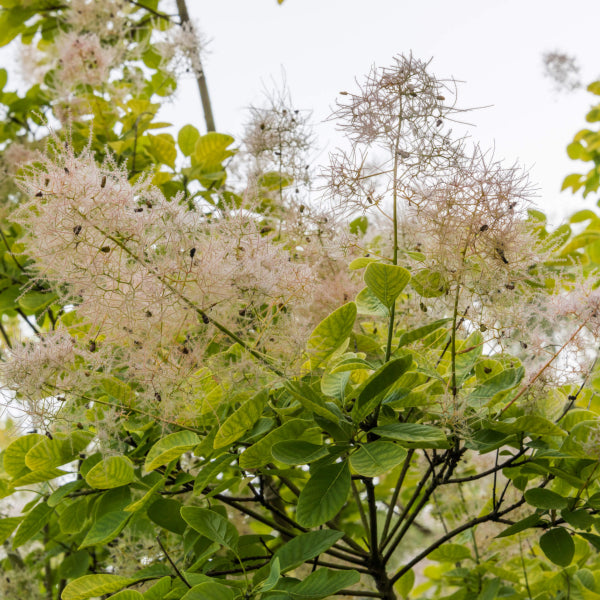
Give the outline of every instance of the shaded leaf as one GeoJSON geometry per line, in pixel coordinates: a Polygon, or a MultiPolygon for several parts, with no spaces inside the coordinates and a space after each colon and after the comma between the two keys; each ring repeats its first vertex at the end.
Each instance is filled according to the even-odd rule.
{"type": "Polygon", "coordinates": [[[237,546],[239,535],[234,525],[224,517],[213,511],[197,507],[187,507],[185,506],[181,508],[181,515],[191,528],[213,541],[234,550],[237,546]]]}
{"type": "Polygon", "coordinates": [[[529,505],[537,508],[550,510],[548,509],[557,510],[566,508],[569,500],[550,490],[542,488],[534,488],[526,491],[524,495],[525,499],[529,505]]]}
{"type": "Polygon", "coordinates": [[[376,441],[361,446],[358,451],[352,454],[350,458],[350,464],[355,471],[359,474],[368,477],[374,477],[382,474],[392,469],[404,461],[407,455],[407,451],[400,446],[392,442],[376,441]]]}
{"type": "Polygon", "coordinates": [[[305,527],[314,527],[322,524],[332,519],[340,511],[346,500],[350,489],[351,479],[347,461],[317,467],[311,472],[311,476],[299,496],[296,515],[299,524],[305,527]]]}
{"type": "Polygon", "coordinates": [[[540,546],[546,557],[554,563],[562,567],[567,567],[571,562],[574,556],[575,550],[575,546],[572,538],[567,531],[567,530],[561,527],[556,527],[548,531],[542,535],[539,541],[540,546]]]}
{"type": "Polygon", "coordinates": [[[104,544],[109,542],[116,538],[125,526],[132,515],[130,512],[120,511],[112,511],[100,517],[92,526],[89,530],[83,541],[79,547],[81,549],[98,544],[104,544]]]}

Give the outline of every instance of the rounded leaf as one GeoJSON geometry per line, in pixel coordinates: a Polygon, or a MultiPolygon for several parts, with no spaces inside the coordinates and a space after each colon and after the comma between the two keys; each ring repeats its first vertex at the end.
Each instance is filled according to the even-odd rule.
{"type": "Polygon", "coordinates": [[[85,478],[89,486],[96,489],[109,489],[119,487],[131,483],[135,477],[133,465],[130,459],[124,456],[113,456],[99,462],[90,469],[85,478]]]}
{"type": "Polygon", "coordinates": [[[392,469],[404,461],[407,455],[407,451],[402,447],[392,442],[380,441],[375,441],[364,445],[350,457],[350,463],[353,469],[359,474],[368,477],[374,477],[382,474],[392,469]]]}
{"type": "Polygon", "coordinates": [[[399,295],[411,279],[411,275],[409,271],[400,266],[376,262],[368,265],[364,275],[364,280],[368,287],[384,306],[391,308],[399,295]]]}
{"type": "Polygon", "coordinates": [[[554,563],[562,567],[567,567],[571,562],[574,556],[575,550],[575,545],[572,538],[567,531],[567,530],[561,527],[556,527],[548,531],[541,536],[539,543],[542,550],[548,559],[554,563]]]}
{"type": "Polygon", "coordinates": [[[309,357],[309,369],[315,369],[340,347],[351,334],[357,314],[357,308],[355,302],[350,302],[340,307],[319,323],[308,339],[307,346],[307,350],[309,357]]]}
{"type": "Polygon", "coordinates": [[[343,506],[347,498],[351,484],[351,477],[347,462],[346,461],[325,466],[315,467],[308,481],[299,496],[296,515],[298,523],[305,527],[315,527],[324,523],[336,516],[343,506]]]}
{"type": "Polygon", "coordinates": [[[69,583],[65,588],[61,596],[61,600],[85,600],[118,591],[134,582],[135,579],[114,575],[104,574],[85,575],[84,576],[69,583]]]}
{"type": "Polygon", "coordinates": [[[534,488],[526,491],[524,495],[528,504],[537,508],[549,510],[549,509],[556,510],[567,508],[568,503],[567,499],[552,491],[542,488],[534,488]]]}

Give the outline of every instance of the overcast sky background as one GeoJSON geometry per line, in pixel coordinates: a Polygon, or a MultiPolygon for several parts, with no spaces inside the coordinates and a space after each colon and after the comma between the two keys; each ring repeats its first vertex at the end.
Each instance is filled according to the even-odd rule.
{"type": "MultiPolygon", "coordinates": [[[[560,193],[562,180],[567,173],[588,170],[567,158],[565,148],[579,129],[585,127],[584,115],[597,98],[583,89],[570,94],[555,92],[552,82],[543,76],[542,53],[557,49],[577,57],[584,85],[600,77],[597,25],[600,18],[600,3],[595,0],[452,0],[407,1],[403,0],[286,0],[280,7],[275,0],[188,0],[191,17],[209,40],[205,68],[218,131],[240,136],[249,104],[261,104],[265,89],[271,88],[285,77],[296,108],[313,110],[322,162],[341,141],[331,123],[321,123],[329,114],[340,90],[353,90],[355,77],[360,79],[373,65],[387,66],[395,54],[412,52],[416,58],[433,59],[431,68],[435,75],[464,81],[459,90],[459,105],[465,107],[490,106],[469,115],[471,137],[485,147],[495,147],[495,156],[511,163],[518,161],[530,170],[532,182],[539,187],[538,205],[557,221],[578,206],[594,206],[591,195],[586,201],[567,192],[560,193]]],[[[167,106],[163,115],[179,126],[188,122],[204,126],[196,85],[186,80],[174,104],[167,106]]]]}

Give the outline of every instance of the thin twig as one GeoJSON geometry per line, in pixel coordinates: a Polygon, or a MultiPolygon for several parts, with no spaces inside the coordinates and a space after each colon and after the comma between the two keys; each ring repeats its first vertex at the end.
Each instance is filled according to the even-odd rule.
{"type": "Polygon", "coordinates": [[[169,555],[161,541],[160,536],[156,536],[156,539],[162,551],[171,565],[177,575],[186,586],[190,589],[193,588],[178,568],[169,555]]]}

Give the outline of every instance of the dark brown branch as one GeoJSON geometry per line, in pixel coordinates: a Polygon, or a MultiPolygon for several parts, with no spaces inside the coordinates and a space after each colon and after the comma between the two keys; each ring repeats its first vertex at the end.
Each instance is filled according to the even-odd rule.
{"type": "Polygon", "coordinates": [[[472,519],[450,531],[428,547],[406,564],[391,578],[391,582],[394,583],[413,567],[426,557],[432,552],[443,544],[462,532],[482,523],[490,521],[495,521],[502,516],[514,510],[523,504],[526,500],[522,499],[502,511],[495,510],[483,516],[472,519]]]}
{"type": "Polygon", "coordinates": [[[402,486],[410,465],[414,451],[413,449],[410,449],[405,460],[394,490],[392,498],[389,505],[384,526],[381,537],[383,543],[388,533],[392,518],[402,486]]]}
{"type": "MultiPolygon", "coordinates": [[[[444,482],[449,484],[456,483],[461,483],[474,481],[499,471],[508,466],[512,465],[513,462],[527,452],[527,449],[523,449],[506,461],[485,471],[469,476],[460,477],[449,479],[444,482]]],[[[513,466],[517,467],[529,463],[531,459],[527,459],[513,466]]]]}
{"type": "Polygon", "coordinates": [[[190,590],[192,587],[178,568],[167,552],[158,535],[156,539],[162,551],[165,555],[168,561],[179,578],[190,590]]]}

